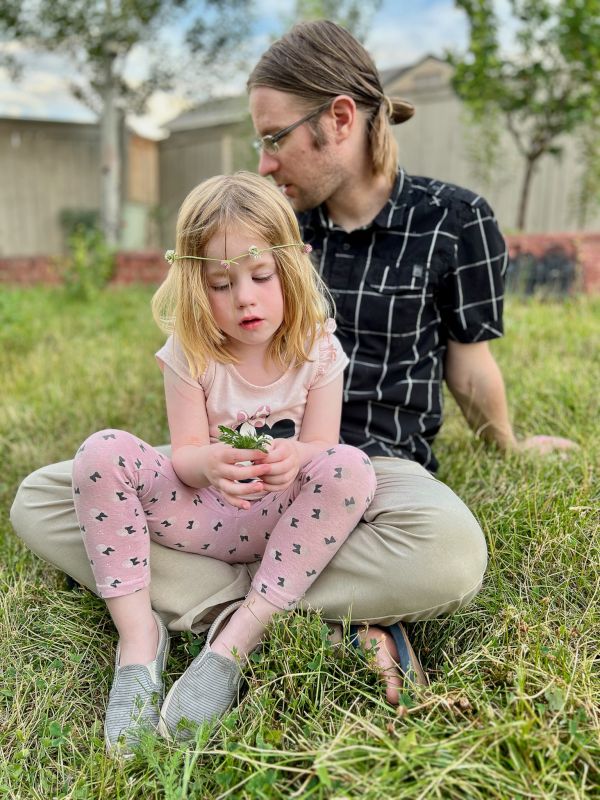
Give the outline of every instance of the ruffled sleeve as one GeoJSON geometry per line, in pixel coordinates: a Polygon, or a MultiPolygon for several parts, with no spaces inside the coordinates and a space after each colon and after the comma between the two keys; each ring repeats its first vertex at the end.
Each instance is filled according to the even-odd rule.
{"type": "Polygon", "coordinates": [[[197,379],[192,377],[186,357],[182,347],[175,336],[171,335],[160,350],[155,355],[160,369],[163,371],[165,366],[169,367],[178,377],[186,383],[197,388],[199,385],[207,391],[210,387],[212,381],[214,369],[212,371],[210,363],[206,371],[197,379]]]}
{"type": "Polygon", "coordinates": [[[316,351],[315,367],[309,389],[321,388],[331,382],[343,372],[349,361],[338,339],[334,334],[336,324],[334,319],[329,318],[322,328],[322,334],[316,345],[316,351]]]}

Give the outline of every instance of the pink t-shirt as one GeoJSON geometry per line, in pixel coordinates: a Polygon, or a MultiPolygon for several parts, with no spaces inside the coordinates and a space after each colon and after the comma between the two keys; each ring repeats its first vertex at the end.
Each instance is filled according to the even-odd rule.
{"type": "Polygon", "coordinates": [[[192,378],[183,350],[175,337],[170,335],[163,347],[155,354],[161,369],[166,365],[171,369],[185,382],[196,388],[200,386],[204,391],[211,443],[217,441],[219,436],[218,426],[222,425],[251,434],[265,434],[273,437],[298,439],[308,394],[310,390],[324,387],[342,373],[348,361],[339,341],[333,333],[336,327],[334,319],[329,319],[323,329],[323,334],[316,342],[310,354],[311,360],[296,368],[289,368],[274,382],[266,386],[256,386],[241,376],[234,365],[210,362],[203,374],[197,379],[192,378]]]}

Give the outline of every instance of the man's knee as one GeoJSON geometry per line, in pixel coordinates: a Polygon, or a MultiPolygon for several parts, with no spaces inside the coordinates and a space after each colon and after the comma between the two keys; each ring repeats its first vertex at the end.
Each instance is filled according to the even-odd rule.
{"type": "Polygon", "coordinates": [[[40,484],[40,474],[41,470],[37,470],[25,478],[21,483],[18,489],[12,504],[10,512],[10,520],[15,533],[22,539],[27,542],[28,534],[30,530],[30,521],[35,515],[35,511],[30,502],[31,496],[40,484]]]}
{"type": "Polygon", "coordinates": [[[11,523],[17,535],[32,549],[37,552],[36,543],[47,529],[61,528],[67,524],[73,512],[72,488],[72,461],[67,461],[39,468],[24,479],[18,489],[11,508],[10,515],[11,523]]]}
{"type": "Polygon", "coordinates": [[[449,487],[434,478],[415,464],[379,464],[378,488],[374,502],[365,514],[365,520],[372,532],[378,534],[385,544],[388,581],[393,571],[395,581],[404,585],[397,588],[404,599],[403,618],[409,620],[424,619],[452,613],[472,599],[481,586],[487,563],[487,548],[481,527],[471,512],[449,487]]]}
{"type": "Polygon", "coordinates": [[[487,547],[481,527],[475,517],[457,497],[457,506],[452,509],[439,510],[432,522],[435,527],[439,544],[439,553],[432,566],[432,584],[439,586],[438,609],[434,616],[453,613],[468,603],[477,593],[481,587],[487,565],[487,547]]]}

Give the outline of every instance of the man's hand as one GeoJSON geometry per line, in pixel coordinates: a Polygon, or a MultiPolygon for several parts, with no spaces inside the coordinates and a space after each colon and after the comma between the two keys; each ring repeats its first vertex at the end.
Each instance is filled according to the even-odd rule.
{"type": "Polygon", "coordinates": [[[268,448],[268,454],[263,457],[263,463],[269,465],[269,474],[264,476],[262,489],[272,492],[279,492],[285,490],[293,483],[297,476],[301,465],[298,449],[294,441],[287,439],[273,439],[268,448]]]}
{"type": "Polygon", "coordinates": [[[465,344],[449,341],[445,365],[445,379],[462,412],[472,429],[482,438],[497,445],[504,452],[527,452],[543,455],[556,451],[567,451],[579,446],[569,439],[554,436],[536,435],[517,441],[510,422],[503,378],[500,370],[489,349],[487,341],[470,344],[465,344]]]}
{"type": "Polygon", "coordinates": [[[541,435],[534,435],[521,440],[517,440],[514,448],[516,451],[533,453],[539,455],[546,455],[558,451],[567,451],[580,448],[577,443],[569,439],[557,436],[541,435]]]}

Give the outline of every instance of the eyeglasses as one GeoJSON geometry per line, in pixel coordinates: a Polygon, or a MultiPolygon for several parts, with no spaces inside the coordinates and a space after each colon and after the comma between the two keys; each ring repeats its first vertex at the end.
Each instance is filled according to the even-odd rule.
{"type": "Polygon", "coordinates": [[[277,153],[280,149],[279,142],[286,136],[301,125],[320,114],[330,106],[332,101],[328,101],[304,116],[292,124],[280,130],[274,134],[269,134],[254,140],[253,147],[258,153],[265,152],[272,155],[277,153]]]}

